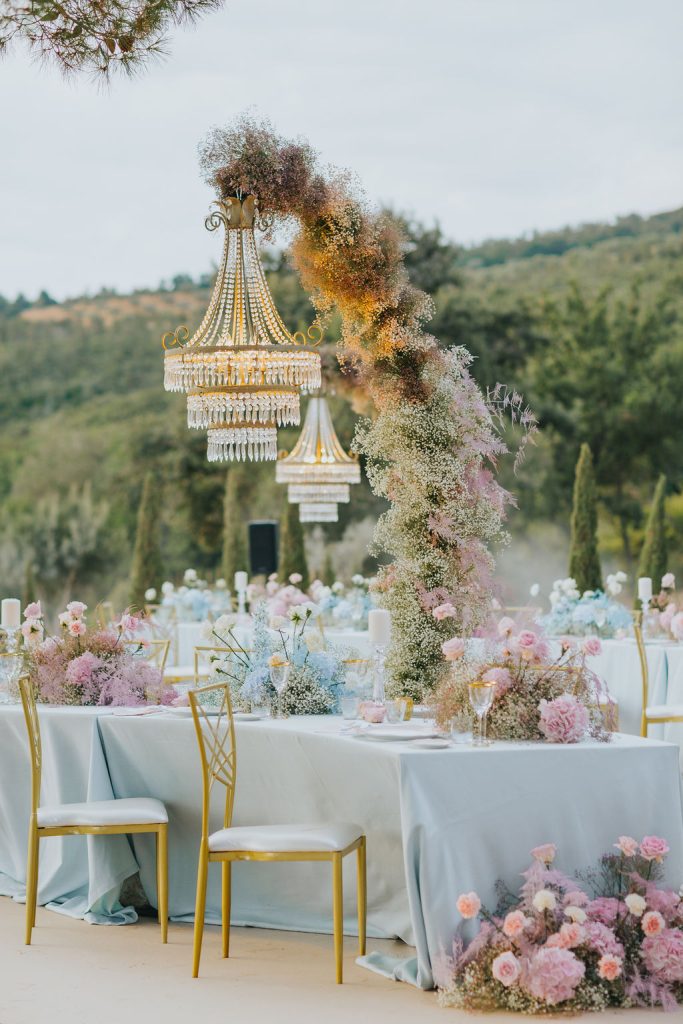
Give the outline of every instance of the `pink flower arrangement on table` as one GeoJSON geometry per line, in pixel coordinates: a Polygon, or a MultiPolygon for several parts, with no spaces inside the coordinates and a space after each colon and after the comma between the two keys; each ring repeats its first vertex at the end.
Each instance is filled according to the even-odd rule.
{"type": "Polygon", "coordinates": [[[82,602],[72,601],[59,617],[61,636],[45,636],[45,629],[39,601],[26,607],[24,614],[26,623],[32,624],[24,630],[27,671],[34,685],[38,701],[52,704],[136,706],[151,703],[170,704],[177,694],[173,687],[164,687],[161,670],[143,658],[146,641],[135,638],[142,620],[126,611],[116,627],[89,629],[85,615],[87,608],[82,602]]]}
{"type": "Polygon", "coordinates": [[[600,652],[600,640],[596,638],[551,640],[540,630],[521,628],[509,617],[504,617],[496,624],[492,637],[467,642],[458,636],[442,643],[442,652],[451,665],[451,672],[436,690],[434,699],[439,723],[446,728],[455,719],[462,731],[468,731],[474,723],[474,714],[469,704],[468,684],[476,680],[496,683],[495,696],[488,717],[488,733],[492,738],[514,740],[542,740],[555,743],[576,743],[587,737],[606,740],[613,725],[613,705],[604,685],[587,666],[586,658],[600,652]]]}
{"type": "Polygon", "coordinates": [[[593,877],[593,895],[554,867],[555,845],[546,843],[532,851],[532,861],[518,895],[505,892],[495,913],[487,911],[476,892],[462,894],[455,907],[463,920],[481,918],[480,931],[467,948],[456,938],[451,954],[440,957],[433,970],[441,1004],[472,1010],[508,1010],[530,1014],[593,1011],[616,1008],[661,1006],[670,1011],[683,1004],[683,901],[681,892],[658,887],[657,879],[669,847],[663,838],[648,835],[639,841],[623,835],[615,845],[617,853],[605,855],[593,877]]]}

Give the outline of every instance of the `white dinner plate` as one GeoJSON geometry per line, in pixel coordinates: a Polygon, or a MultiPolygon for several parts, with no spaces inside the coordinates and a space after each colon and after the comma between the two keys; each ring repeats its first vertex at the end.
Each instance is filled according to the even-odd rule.
{"type": "Polygon", "coordinates": [[[412,746],[422,749],[436,750],[449,748],[452,745],[450,740],[438,737],[431,737],[427,738],[419,739],[413,742],[412,746]]]}
{"type": "Polygon", "coordinates": [[[382,742],[409,741],[416,741],[434,737],[435,733],[424,729],[407,726],[378,724],[380,725],[371,725],[356,732],[359,738],[382,742]]]}
{"type": "MultiPolygon", "coordinates": [[[[180,706],[178,707],[169,707],[168,710],[174,717],[192,717],[192,709],[187,706],[180,706]]],[[[203,711],[209,717],[219,716],[219,709],[204,708],[203,711]]]]}
{"type": "Polygon", "coordinates": [[[235,712],[233,716],[236,721],[261,721],[265,720],[266,716],[265,716],[250,712],[235,712]]]}

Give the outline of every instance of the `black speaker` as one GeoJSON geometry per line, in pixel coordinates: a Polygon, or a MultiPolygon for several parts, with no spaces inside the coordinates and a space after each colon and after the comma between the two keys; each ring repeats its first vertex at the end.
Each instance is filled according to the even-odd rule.
{"type": "Polygon", "coordinates": [[[270,520],[250,521],[248,529],[250,568],[252,577],[259,575],[269,575],[277,571],[278,563],[278,522],[270,520]]]}

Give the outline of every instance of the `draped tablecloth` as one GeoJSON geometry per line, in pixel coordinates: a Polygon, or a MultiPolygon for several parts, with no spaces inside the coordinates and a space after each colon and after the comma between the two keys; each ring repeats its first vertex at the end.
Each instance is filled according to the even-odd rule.
{"type": "MultiPolygon", "coordinates": [[[[617,735],[610,744],[585,743],[573,746],[499,743],[484,751],[458,746],[443,750],[422,750],[402,742],[381,743],[344,735],[340,718],[292,718],[283,721],[237,722],[238,782],[234,824],[317,823],[334,820],[358,822],[368,836],[368,935],[396,936],[417,948],[414,957],[398,963],[370,954],[365,964],[390,975],[430,987],[432,958],[451,943],[456,925],[455,901],[460,892],[475,889],[485,902],[493,902],[496,879],[515,887],[533,846],[545,841],[559,845],[558,866],[569,872],[594,865],[620,834],[661,834],[670,841],[669,881],[677,887],[683,875],[683,822],[677,748],[662,742],[617,735]]],[[[164,800],[169,811],[170,912],[173,919],[190,920],[193,912],[200,822],[200,771],[192,720],[166,712],[142,718],[81,711],[43,709],[46,800],[77,800],[150,795],[164,800]]],[[[153,840],[137,835],[130,841],[112,837],[49,839],[42,845],[40,902],[65,900],[97,920],[122,920],[115,902],[117,884],[138,867],[149,901],[156,903],[153,840]]],[[[239,864],[234,867],[233,923],[331,932],[331,878],[326,864],[239,864]]],[[[0,713],[0,864],[2,891],[22,898],[28,807],[28,757],[19,708],[1,708],[0,713]]],[[[345,931],[354,934],[355,869],[350,857],[345,868],[345,931]]],[[[219,871],[211,869],[206,920],[219,921],[219,871]]],[[[220,809],[216,805],[213,825],[219,827],[220,809]]]]}

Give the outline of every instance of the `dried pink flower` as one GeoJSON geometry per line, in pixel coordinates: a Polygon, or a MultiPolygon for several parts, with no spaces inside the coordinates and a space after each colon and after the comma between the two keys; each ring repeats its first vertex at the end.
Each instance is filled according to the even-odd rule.
{"type": "Polygon", "coordinates": [[[580,741],[585,736],[589,723],[589,715],[586,707],[570,694],[564,694],[551,701],[542,700],[539,705],[540,715],[539,728],[549,742],[560,743],[574,743],[580,741]]]}

